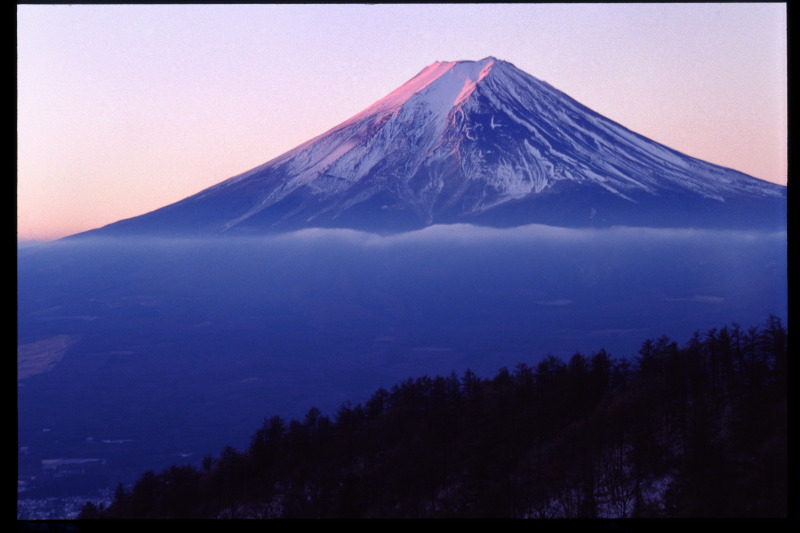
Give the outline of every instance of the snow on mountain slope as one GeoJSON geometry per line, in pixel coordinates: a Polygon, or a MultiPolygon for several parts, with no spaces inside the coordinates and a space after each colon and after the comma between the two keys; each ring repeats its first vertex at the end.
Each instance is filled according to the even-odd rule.
{"type": "Polygon", "coordinates": [[[248,233],[321,226],[353,227],[376,230],[414,228],[436,223],[463,222],[512,225],[541,222],[563,225],[623,224],[642,225],[723,225],[744,222],[741,210],[750,208],[753,224],[780,224],[785,212],[785,188],[681,154],[635,133],[589,109],[554,88],[506,62],[489,57],[479,61],[437,62],[427,67],[401,87],[333,129],[256,168],[157,211],[100,228],[103,232],[248,233]]]}

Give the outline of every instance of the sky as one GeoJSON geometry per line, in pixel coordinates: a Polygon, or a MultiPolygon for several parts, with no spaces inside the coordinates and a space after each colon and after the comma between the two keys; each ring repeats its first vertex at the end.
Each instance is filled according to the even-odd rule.
{"type": "Polygon", "coordinates": [[[586,106],[636,132],[692,156],[780,184],[787,183],[787,27],[785,3],[633,4],[456,4],[68,5],[17,5],[17,229],[18,239],[54,239],[152,211],[259,165],[328,130],[387,95],[434,61],[477,60],[490,56],[505,60],[573,97],[586,106]]]}

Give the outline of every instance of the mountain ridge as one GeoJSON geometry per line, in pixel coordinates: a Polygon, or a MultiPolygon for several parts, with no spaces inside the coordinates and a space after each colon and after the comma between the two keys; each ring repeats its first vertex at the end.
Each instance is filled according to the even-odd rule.
{"type": "Polygon", "coordinates": [[[516,68],[513,64],[489,56],[479,61],[440,61],[430,64],[404,84],[344,122],[257,167],[155,211],[80,234],[184,234],[201,235],[250,234],[313,227],[341,227],[382,231],[402,231],[439,223],[469,223],[506,226],[540,223],[565,226],[625,225],[727,227],[784,227],[786,188],[681,153],[638,134],[588,108],[552,86],[516,68]]]}

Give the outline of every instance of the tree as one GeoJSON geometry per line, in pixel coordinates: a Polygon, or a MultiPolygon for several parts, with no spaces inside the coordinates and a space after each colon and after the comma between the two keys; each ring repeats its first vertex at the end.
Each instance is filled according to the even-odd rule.
{"type": "Polygon", "coordinates": [[[94,503],[88,500],[81,508],[77,517],[78,520],[94,520],[102,518],[102,514],[105,507],[102,504],[99,506],[94,503]]]}
{"type": "Polygon", "coordinates": [[[788,435],[786,389],[779,376],[786,371],[787,334],[779,320],[771,318],[762,329],[721,328],[694,334],[683,349],[665,336],[643,342],[635,365],[627,358],[614,359],[602,349],[588,358],[576,352],[567,362],[549,354],[533,368],[520,363],[513,373],[502,367],[492,379],[483,379],[469,370],[461,377],[423,377],[402,381],[388,391],[380,387],[365,405],[342,405],[333,421],[312,406],[300,420],[265,419],[244,453],[225,446],[217,459],[205,456],[202,470],[189,466],[173,466],[158,474],[148,470],[128,492],[120,483],[109,510],[86,502],[81,518],[254,517],[403,517],[786,516],[788,435]]]}

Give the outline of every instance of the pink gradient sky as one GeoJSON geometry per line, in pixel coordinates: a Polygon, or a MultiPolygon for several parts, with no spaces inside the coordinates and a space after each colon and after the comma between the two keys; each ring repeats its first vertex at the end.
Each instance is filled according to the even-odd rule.
{"type": "Polygon", "coordinates": [[[344,121],[379,100],[433,62],[494,57],[508,61],[630,129],[690,155],[784,185],[787,180],[787,56],[785,4],[474,4],[362,5],[18,5],[18,173],[17,178],[18,238],[50,240],[151,211],[261,164],[344,121]]]}

